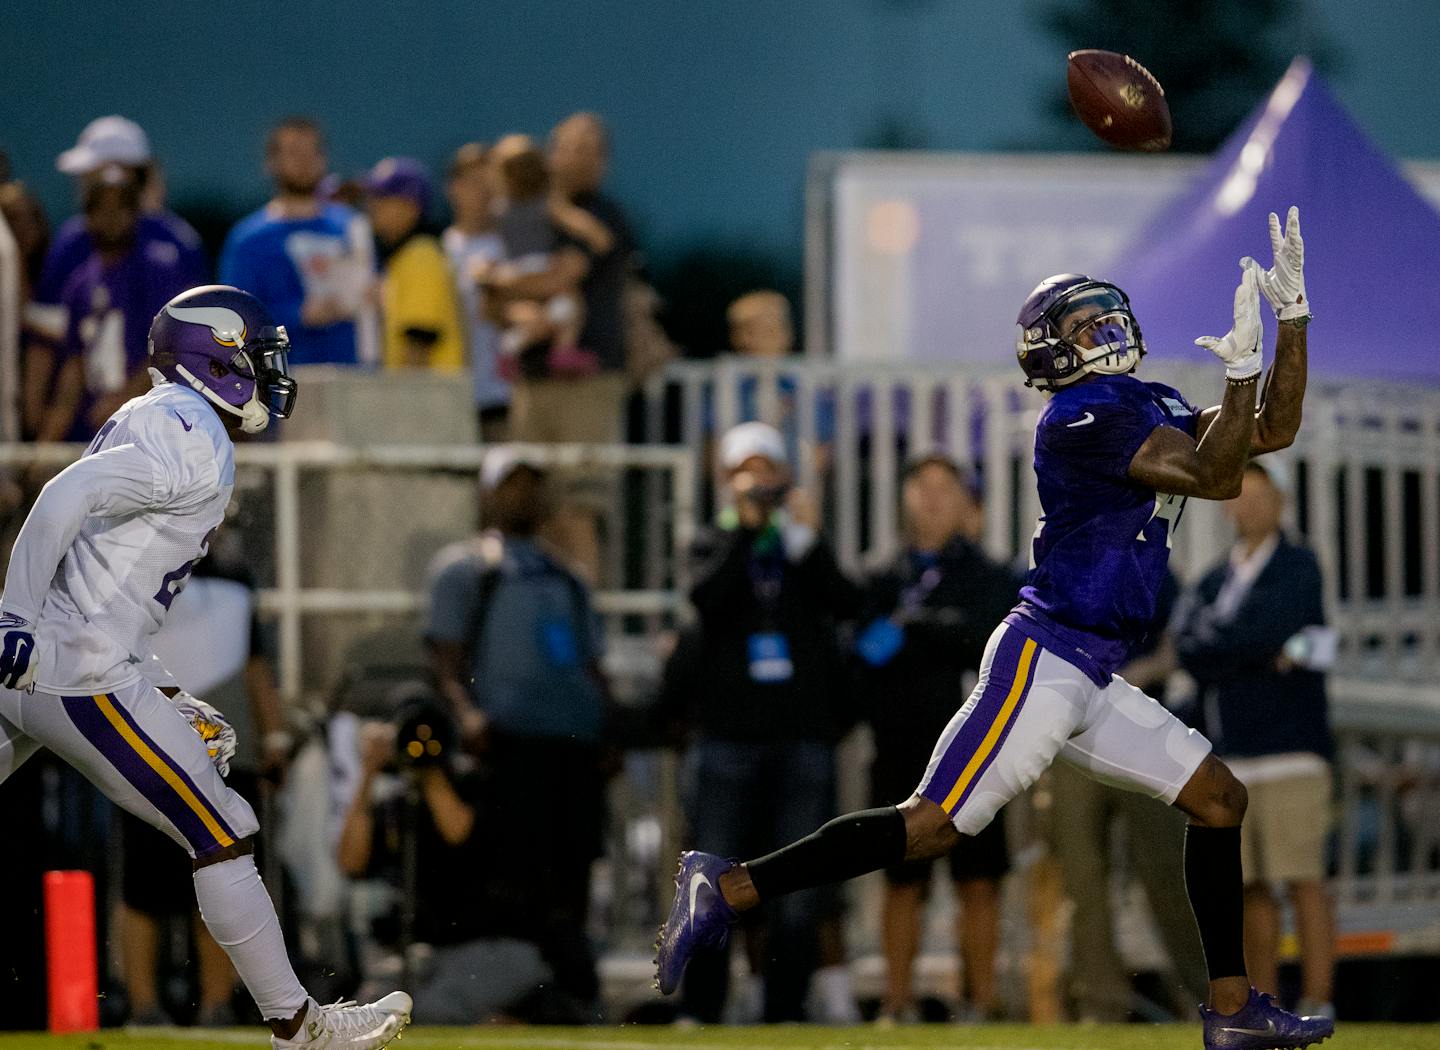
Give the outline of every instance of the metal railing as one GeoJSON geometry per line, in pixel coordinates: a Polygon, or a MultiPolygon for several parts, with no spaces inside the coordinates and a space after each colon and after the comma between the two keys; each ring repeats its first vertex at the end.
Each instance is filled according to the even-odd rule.
{"type": "MultiPolygon", "coordinates": [[[[1043,399],[1022,386],[1014,369],[982,371],[909,364],[863,364],[728,357],[715,362],[675,364],[649,382],[643,394],[647,439],[669,437],[694,450],[706,449],[718,433],[743,420],[760,419],[780,427],[792,451],[798,483],[825,495],[827,521],[842,564],[852,570],[893,553],[898,542],[899,486],[905,456],[940,449],[978,469],[986,492],[986,545],[996,558],[1023,561],[1040,512],[1031,469],[1034,422],[1043,399]]],[[[1339,634],[1341,674],[1427,685],[1440,677],[1440,390],[1360,382],[1339,384],[1311,381],[1302,429],[1293,449],[1281,454],[1295,479],[1290,518],[1317,552],[1326,582],[1328,612],[1339,634]]],[[[1216,504],[1192,500],[1174,538],[1173,566],[1182,579],[1193,579],[1222,557],[1231,536],[1216,504]]],[[[1147,367],[1145,376],[1169,382],[1201,406],[1219,402],[1221,379],[1214,367],[1147,367]]],[[[713,501],[716,482],[702,467],[693,473],[699,507],[713,501]]]]}
{"type": "MultiPolygon", "coordinates": [[[[302,570],[301,491],[307,472],[478,472],[485,450],[475,446],[407,446],[343,447],[325,441],[240,445],[236,450],[237,470],[263,472],[269,478],[272,538],[273,579],[262,580],[256,594],[261,615],[276,622],[279,683],[286,700],[300,699],[306,661],[303,625],[305,618],[376,613],[410,615],[421,610],[425,596],[415,588],[338,588],[321,581],[307,581],[302,570]]],[[[645,533],[644,586],[599,590],[594,597],[597,611],[607,617],[672,614],[681,609],[686,558],[698,514],[691,501],[694,456],[686,449],[664,446],[517,445],[511,446],[528,461],[566,470],[623,470],[637,468],[670,475],[666,487],[649,486],[645,533]]],[[[66,444],[0,444],[0,467],[37,464],[59,468],[76,459],[85,446],[66,444]]],[[[460,539],[472,532],[470,521],[455,526],[451,539],[460,539]]]]}
{"type": "MultiPolygon", "coordinates": [[[[1440,944],[1440,849],[1431,833],[1440,810],[1440,700],[1440,548],[1440,391],[1313,383],[1301,435],[1289,457],[1295,473],[1294,521],[1309,537],[1325,572],[1330,616],[1342,639],[1341,662],[1330,683],[1340,747],[1336,890],[1345,931],[1379,931],[1397,951],[1440,944]]],[[[717,363],[677,365],[649,383],[642,399],[648,435],[673,445],[526,447],[526,455],[555,466],[660,472],[668,481],[648,480],[625,522],[643,530],[639,576],[596,595],[599,608],[615,619],[644,622],[635,642],[683,605],[685,551],[716,490],[706,453],[714,434],[745,418],[766,418],[780,426],[795,449],[798,480],[825,495],[826,515],[843,563],[852,570],[893,550],[899,538],[898,494],[905,456],[939,447],[980,468],[986,489],[987,545],[998,558],[1021,556],[1039,512],[1029,464],[1038,396],[1021,388],[1009,371],[978,374],[919,366],[862,366],[801,362],[754,363],[731,358],[717,363]]],[[[288,697],[299,697],[306,657],[304,622],[364,613],[413,615],[423,600],[414,587],[339,587],[301,574],[302,495],[305,478],[347,472],[475,472],[483,451],[470,446],[345,448],[326,443],[281,443],[238,448],[241,470],[264,474],[273,526],[273,572],[260,591],[261,609],[278,623],[281,682],[288,697]]],[[[1223,554],[1229,539],[1216,505],[1193,501],[1175,541],[1174,564],[1182,577],[1192,577],[1223,554]]],[[[1154,370],[1198,403],[1213,403],[1221,381],[1212,369],[1154,370]]],[[[0,468],[38,462],[61,465],[79,453],[74,446],[0,445],[0,468]]],[[[673,769],[660,778],[668,785],[645,819],[661,830],[663,858],[673,843],[673,769]]],[[[638,929],[652,919],[631,898],[624,924],[638,929]]]]}

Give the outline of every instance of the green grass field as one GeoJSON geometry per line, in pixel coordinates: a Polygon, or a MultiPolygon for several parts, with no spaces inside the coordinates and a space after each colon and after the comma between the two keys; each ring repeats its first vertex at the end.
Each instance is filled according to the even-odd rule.
{"type": "MultiPolygon", "coordinates": [[[[651,1027],[572,1029],[542,1028],[414,1028],[406,1033],[396,1050],[501,1050],[648,1050],[653,1047],[686,1047],[694,1050],[882,1050],[911,1047],[954,1048],[964,1050],[1195,1050],[1200,1046],[1199,1025],[1054,1027],[1016,1025],[958,1026],[931,1025],[884,1030],[869,1028],[773,1027],[687,1029],[651,1027]]],[[[201,1031],[194,1029],[163,1029],[141,1032],[108,1031],[94,1035],[61,1037],[36,1034],[0,1034],[2,1050],[180,1050],[233,1050],[237,1047],[265,1047],[269,1044],[260,1030],[201,1031]]],[[[1324,1045],[1326,1050],[1434,1050],[1440,1046],[1440,1025],[1352,1025],[1343,1025],[1335,1038],[1324,1045]]]]}

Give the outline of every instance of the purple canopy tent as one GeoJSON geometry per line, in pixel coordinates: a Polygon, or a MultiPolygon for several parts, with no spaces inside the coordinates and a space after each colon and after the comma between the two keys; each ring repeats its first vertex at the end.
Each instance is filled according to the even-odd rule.
{"type": "MultiPolygon", "coordinates": [[[[1250,254],[1268,268],[1271,255],[1266,229],[1266,214],[1298,204],[1306,247],[1306,284],[1316,310],[1308,344],[1312,371],[1321,376],[1440,381],[1440,355],[1425,350],[1420,329],[1440,318],[1440,215],[1421,197],[1390,160],[1360,129],[1304,58],[1297,58],[1263,105],[1228,140],[1201,176],[1157,217],[1104,275],[1128,291],[1151,352],[1172,360],[1201,359],[1192,342],[1197,335],[1223,335],[1229,326],[1240,257],[1250,254]]],[[[1273,322],[1265,335],[1268,348],[1274,345],[1273,322]]]]}

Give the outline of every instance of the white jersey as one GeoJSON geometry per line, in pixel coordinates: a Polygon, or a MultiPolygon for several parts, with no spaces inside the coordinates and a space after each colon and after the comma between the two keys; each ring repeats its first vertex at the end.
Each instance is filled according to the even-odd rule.
{"type": "Polygon", "coordinates": [[[233,444],[216,412],[197,391],[166,382],[125,404],[104,424],[82,458],[50,481],[17,539],[0,607],[36,623],[36,689],[60,695],[85,695],[108,692],[145,676],[156,682],[164,674],[151,655],[150,642],[224,516],[234,485],[233,444]]]}

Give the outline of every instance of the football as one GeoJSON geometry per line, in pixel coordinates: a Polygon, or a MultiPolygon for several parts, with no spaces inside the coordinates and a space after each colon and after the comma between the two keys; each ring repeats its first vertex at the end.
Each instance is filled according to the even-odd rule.
{"type": "Polygon", "coordinates": [[[1101,139],[1117,149],[1150,152],[1163,151],[1170,145],[1172,134],[1171,116],[1161,85],[1147,69],[1130,56],[1098,49],[1073,51],[1068,57],[1067,79],[1070,102],[1082,122],[1101,139]]]}

